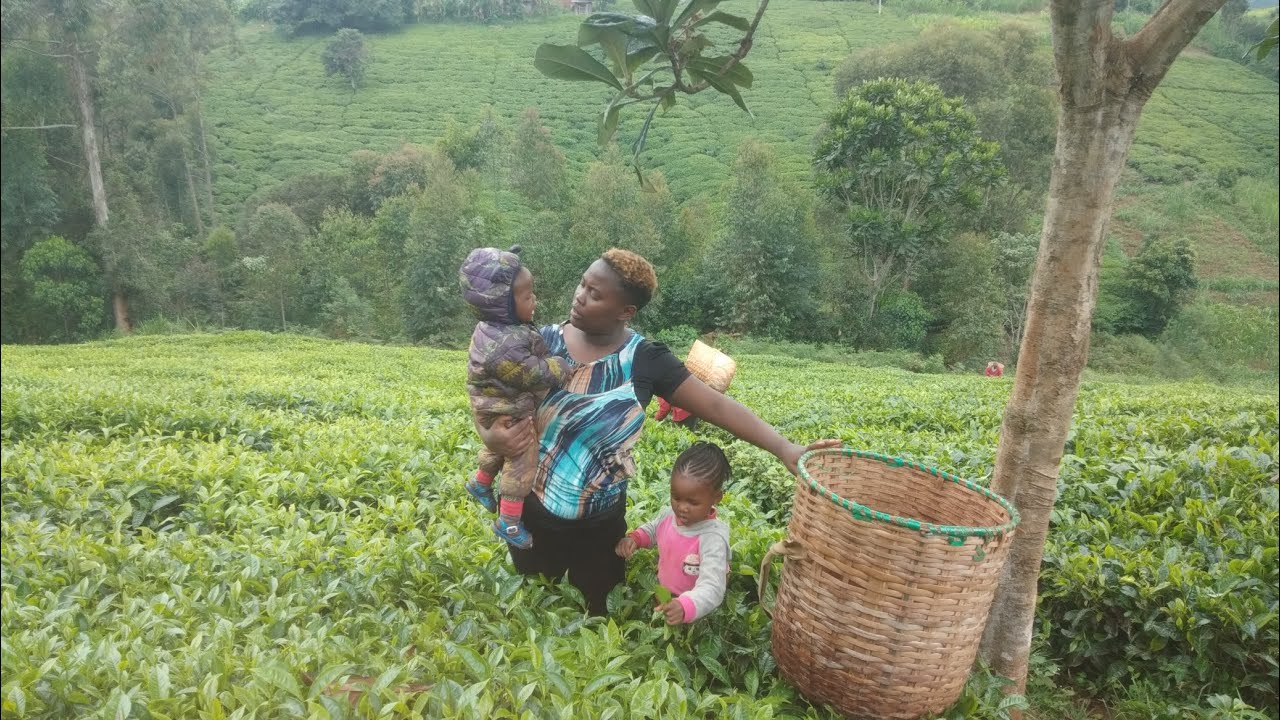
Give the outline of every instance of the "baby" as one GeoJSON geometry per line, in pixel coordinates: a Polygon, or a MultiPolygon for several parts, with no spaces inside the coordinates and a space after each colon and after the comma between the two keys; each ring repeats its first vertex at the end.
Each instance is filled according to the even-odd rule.
{"type": "Polygon", "coordinates": [[[663,613],[668,624],[689,623],[710,613],[722,603],[726,589],[730,557],[728,525],[716,518],[715,505],[723,498],[723,487],[732,472],[724,451],[714,444],[700,441],[685,450],[677,459],[672,470],[670,484],[670,504],[648,523],[633,531],[617,543],[615,550],[619,556],[629,559],[638,548],[658,547],[658,581],[676,597],[654,608],[663,613]]]}
{"type": "MultiPolygon", "coordinates": [[[[506,252],[491,247],[472,250],[459,272],[463,296],[480,320],[474,330],[470,346],[467,373],[468,391],[476,421],[487,430],[498,416],[519,419],[532,416],[549,389],[559,385],[568,375],[569,367],[566,359],[549,355],[548,348],[532,322],[536,307],[532,273],[519,260],[519,245],[506,252]]],[[[504,457],[485,449],[479,453],[478,469],[465,485],[468,494],[490,512],[500,511],[492,529],[501,539],[520,548],[532,547],[532,538],[521,520],[524,499],[532,487],[538,460],[538,444],[534,443],[520,456],[504,457]],[[500,503],[494,499],[493,481],[501,470],[500,503]]]]}

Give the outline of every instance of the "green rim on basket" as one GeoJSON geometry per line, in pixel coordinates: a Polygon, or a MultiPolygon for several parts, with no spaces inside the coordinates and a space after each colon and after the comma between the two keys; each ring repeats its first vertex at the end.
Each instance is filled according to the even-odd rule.
{"type": "Polygon", "coordinates": [[[812,450],[804,453],[799,460],[798,465],[801,476],[810,489],[822,495],[838,506],[848,511],[855,520],[889,523],[928,535],[948,537],[953,545],[961,545],[968,537],[978,537],[984,540],[1002,536],[1014,530],[1020,521],[1020,515],[1006,499],[984,487],[936,468],[874,452],[854,450],[847,448],[812,450]],[[997,503],[1009,513],[1010,521],[1002,525],[990,527],[975,527],[940,525],[878,511],[841,496],[810,477],[806,464],[809,459],[825,455],[840,455],[880,461],[892,467],[905,467],[917,470],[954,483],[997,503]]]}

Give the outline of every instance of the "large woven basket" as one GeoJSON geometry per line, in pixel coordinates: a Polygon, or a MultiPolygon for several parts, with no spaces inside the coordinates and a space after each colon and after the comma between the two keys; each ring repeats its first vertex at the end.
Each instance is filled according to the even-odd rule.
{"type": "Polygon", "coordinates": [[[869,452],[834,449],[807,452],[800,461],[801,476],[786,541],[776,544],[764,558],[759,579],[762,604],[773,557],[785,556],[773,615],[772,648],[782,675],[812,702],[829,704],[849,718],[913,719],[945,709],[959,697],[974,661],[1018,516],[1008,502],[986,489],[936,469],[869,452]]]}
{"type": "Polygon", "coordinates": [[[696,339],[691,348],[685,363],[688,370],[710,387],[724,394],[728,389],[736,372],[736,363],[734,359],[696,339]]]}

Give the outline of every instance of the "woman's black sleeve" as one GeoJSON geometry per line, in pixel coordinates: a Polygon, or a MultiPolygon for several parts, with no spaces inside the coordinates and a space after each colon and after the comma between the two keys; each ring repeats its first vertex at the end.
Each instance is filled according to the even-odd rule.
{"type": "Polygon", "coordinates": [[[678,387],[689,377],[690,373],[683,363],[674,355],[664,343],[647,340],[643,340],[637,348],[632,371],[632,378],[637,400],[646,407],[654,394],[669,400],[678,387]]]}

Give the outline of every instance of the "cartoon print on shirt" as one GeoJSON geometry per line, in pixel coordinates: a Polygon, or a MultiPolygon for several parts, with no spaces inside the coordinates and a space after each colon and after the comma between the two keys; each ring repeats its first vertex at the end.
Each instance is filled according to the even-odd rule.
{"type": "Polygon", "coordinates": [[[700,571],[700,556],[696,554],[689,554],[684,558],[683,565],[683,571],[686,575],[693,576],[698,576],[700,571]]]}

